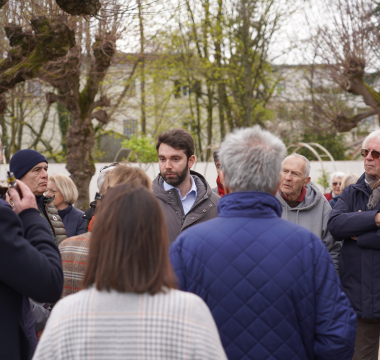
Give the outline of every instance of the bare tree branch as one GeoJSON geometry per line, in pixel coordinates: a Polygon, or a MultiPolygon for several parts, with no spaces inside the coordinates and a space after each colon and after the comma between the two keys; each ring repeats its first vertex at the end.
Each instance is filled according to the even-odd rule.
{"type": "Polygon", "coordinates": [[[91,118],[94,119],[96,119],[103,124],[107,124],[109,121],[110,120],[108,115],[106,111],[104,110],[99,110],[91,114],[91,118]]]}
{"type": "Polygon", "coordinates": [[[99,100],[94,102],[90,107],[90,110],[88,111],[92,112],[95,108],[100,107],[109,107],[111,105],[110,101],[107,96],[103,95],[102,95],[99,100]]]}
{"type": "Polygon", "coordinates": [[[51,22],[45,17],[38,17],[31,20],[31,24],[34,32],[33,36],[35,43],[28,40],[29,35],[21,33],[19,27],[14,27],[11,31],[8,27],[8,32],[10,43],[17,46],[9,52],[8,57],[12,62],[12,58],[16,62],[16,66],[9,67],[10,63],[5,60],[0,65],[4,68],[8,67],[8,69],[0,74],[0,94],[14,87],[19,83],[37,76],[42,66],[51,60],[64,56],[67,52],[75,43],[75,39],[74,32],[60,19],[51,22]]]}
{"type": "Polygon", "coordinates": [[[42,123],[41,121],[40,129],[34,141],[31,146],[35,151],[37,146],[37,145],[39,141],[40,141],[44,130],[49,117],[50,107],[51,107],[51,103],[48,103],[47,107],[43,116],[42,123]]]}
{"type": "Polygon", "coordinates": [[[98,0],[56,0],[56,1],[60,8],[66,12],[71,15],[84,15],[95,16],[98,12],[101,6],[100,1],[98,0]]]}

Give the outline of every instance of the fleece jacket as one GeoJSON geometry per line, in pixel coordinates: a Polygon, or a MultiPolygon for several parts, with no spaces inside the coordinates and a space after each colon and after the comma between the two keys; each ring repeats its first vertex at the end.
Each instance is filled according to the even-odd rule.
{"type": "Polygon", "coordinates": [[[306,228],[312,232],[324,242],[333,260],[335,268],[338,272],[340,250],[341,252],[341,242],[335,240],[327,229],[327,225],[330,215],[332,209],[328,202],[316,185],[311,182],[306,185],[306,194],[304,199],[296,208],[291,208],[283,198],[279,189],[276,196],[282,207],[282,218],[289,221],[300,225],[306,228]]]}

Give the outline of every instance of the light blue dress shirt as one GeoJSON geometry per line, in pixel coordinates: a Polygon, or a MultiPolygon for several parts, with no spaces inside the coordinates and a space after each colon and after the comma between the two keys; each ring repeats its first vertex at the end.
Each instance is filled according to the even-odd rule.
{"type": "Polygon", "coordinates": [[[173,188],[177,190],[180,198],[181,199],[184,212],[185,215],[189,212],[195,202],[195,201],[197,197],[197,188],[194,180],[192,176],[190,176],[190,181],[191,179],[192,186],[189,192],[182,198],[181,195],[180,190],[167,183],[164,180],[163,184],[164,190],[167,191],[173,188]]]}

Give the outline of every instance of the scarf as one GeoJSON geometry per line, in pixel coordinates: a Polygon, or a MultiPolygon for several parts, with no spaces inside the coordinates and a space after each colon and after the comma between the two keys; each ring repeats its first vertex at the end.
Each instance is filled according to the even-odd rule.
{"type": "Polygon", "coordinates": [[[378,204],[380,200],[380,181],[379,179],[375,179],[366,173],[365,174],[365,179],[368,185],[372,191],[372,193],[370,196],[367,206],[369,210],[373,210],[378,204]]]}
{"type": "Polygon", "coordinates": [[[224,188],[224,187],[220,181],[220,179],[218,175],[216,182],[217,182],[218,192],[219,196],[221,197],[225,195],[224,188]]]}

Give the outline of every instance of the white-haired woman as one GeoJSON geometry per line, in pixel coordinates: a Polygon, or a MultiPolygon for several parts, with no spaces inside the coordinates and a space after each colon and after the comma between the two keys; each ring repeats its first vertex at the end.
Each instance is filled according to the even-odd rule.
{"type": "MultiPolygon", "coordinates": [[[[354,184],[358,181],[359,177],[357,174],[352,173],[348,173],[343,177],[341,186],[340,188],[342,193],[345,188],[346,187],[350,185],[354,184]]],[[[330,206],[333,208],[337,202],[341,195],[341,194],[336,196],[331,200],[329,202],[330,206]]]]}
{"type": "Polygon", "coordinates": [[[49,177],[46,196],[50,197],[55,196],[53,204],[56,207],[64,225],[68,237],[76,236],[85,232],[84,228],[86,221],[83,217],[84,212],[76,208],[71,205],[78,199],[78,191],[73,181],[66,175],[57,174],[49,177]]]}
{"type": "Polygon", "coordinates": [[[327,200],[328,201],[332,200],[335,196],[340,195],[342,191],[341,188],[342,181],[344,176],[345,176],[345,173],[337,171],[338,172],[333,172],[330,177],[330,186],[332,187],[332,191],[329,193],[324,194],[327,200]]]}

